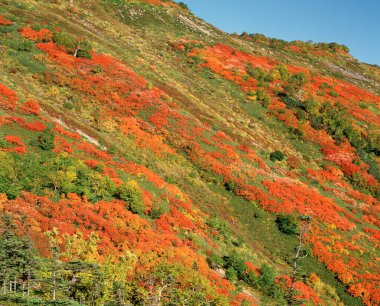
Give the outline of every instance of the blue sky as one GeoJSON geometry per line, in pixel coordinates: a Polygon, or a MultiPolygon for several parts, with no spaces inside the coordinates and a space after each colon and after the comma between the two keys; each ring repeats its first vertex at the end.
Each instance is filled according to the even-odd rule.
{"type": "Polygon", "coordinates": [[[299,40],[319,42],[335,42],[347,45],[350,49],[352,55],[362,61],[367,63],[380,65],[380,0],[181,0],[186,3],[194,14],[223,30],[230,33],[236,32],[261,33],[267,36],[287,40],[299,40]]]}

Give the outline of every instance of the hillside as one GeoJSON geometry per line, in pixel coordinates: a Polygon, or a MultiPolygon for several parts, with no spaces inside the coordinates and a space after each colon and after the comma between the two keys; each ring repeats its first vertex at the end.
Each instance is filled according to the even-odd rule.
{"type": "Polygon", "coordinates": [[[227,34],[195,16],[184,7],[169,0],[23,0],[0,0],[0,305],[380,305],[380,68],[357,61],[343,45],[283,41],[256,34],[227,34]]]}

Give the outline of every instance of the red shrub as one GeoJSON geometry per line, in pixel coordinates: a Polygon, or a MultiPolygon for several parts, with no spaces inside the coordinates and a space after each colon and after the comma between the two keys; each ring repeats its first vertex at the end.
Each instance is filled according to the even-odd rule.
{"type": "Polygon", "coordinates": [[[33,114],[38,115],[40,110],[39,111],[39,107],[37,103],[33,101],[26,101],[20,108],[20,110],[24,113],[29,114],[33,114]]]}
{"type": "Polygon", "coordinates": [[[13,152],[17,153],[22,154],[26,152],[26,147],[23,142],[21,138],[17,136],[10,135],[6,135],[5,138],[6,141],[14,145],[14,147],[10,148],[2,149],[5,151],[9,152],[13,152]]]}
{"type": "MultiPolygon", "coordinates": [[[[296,295],[296,299],[301,300],[306,300],[312,303],[312,305],[325,305],[324,301],[319,298],[313,289],[308,286],[305,283],[298,281],[294,283],[294,287],[298,294],[296,295]]],[[[283,275],[279,276],[276,280],[276,284],[277,283],[282,286],[286,288],[284,289],[289,289],[291,285],[291,280],[289,276],[283,275]]]]}
{"type": "Polygon", "coordinates": [[[83,143],[77,143],[77,148],[82,151],[83,151],[91,156],[107,161],[111,160],[113,158],[108,154],[98,149],[93,145],[89,143],[85,142],[81,142],[83,143]]]}
{"type": "Polygon", "coordinates": [[[282,212],[291,213],[296,211],[301,214],[313,216],[328,224],[333,224],[342,230],[351,230],[355,228],[355,224],[350,222],[339,214],[344,209],[339,206],[331,199],[321,195],[318,191],[300,183],[294,183],[287,179],[279,179],[275,181],[264,181],[263,183],[268,189],[269,193],[282,201],[282,203],[269,206],[267,209],[274,212],[282,212]]]}
{"type": "Polygon", "coordinates": [[[53,152],[58,153],[65,152],[71,154],[73,153],[73,150],[71,145],[66,139],[56,135],[54,140],[54,144],[55,148],[54,147],[53,152]]]}
{"type": "Polygon", "coordinates": [[[61,125],[57,124],[56,123],[54,130],[57,133],[61,134],[70,138],[72,138],[78,140],[81,138],[79,134],[75,132],[71,132],[64,129],[61,125]]]}
{"type": "Polygon", "coordinates": [[[0,83],[0,107],[2,107],[6,109],[10,109],[13,110],[16,108],[16,104],[19,99],[14,91],[10,90],[9,88],[4,85],[0,83]]]}
{"type": "Polygon", "coordinates": [[[86,161],[85,159],[85,164],[90,167],[94,169],[95,168],[99,165],[99,161],[92,159],[87,159],[86,161]]]}
{"type": "Polygon", "coordinates": [[[10,135],[6,135],[5,138],[5,139],[7,142],[21,146],[23,145],[23,142],[21,138],[17,136],[10,135]]]}
{"type": "Polygon", "coordinates": [[[12,25],[12,21],[4,18],[1,14],[0,16],[0,25],[12,25]]]}
{"type": "Polygon", "coordinates": [[[26,27],[18,29],[22,36],[28,39],[35,41],[40,41],[44,42],[49,41],[51,40],[53,35],[51,31],[49,30],[44,28],[38,31],[34,30],[29,26],[26,27]]]}
{"type": "Polygon", "coordinates": [[[32,121],[34,122],[26,123],[25,126],[26,128],[31,131],[36,131],[40,132],[45,130],[46,129],[46,125],[43,123],[39,121],[32,121]]]}

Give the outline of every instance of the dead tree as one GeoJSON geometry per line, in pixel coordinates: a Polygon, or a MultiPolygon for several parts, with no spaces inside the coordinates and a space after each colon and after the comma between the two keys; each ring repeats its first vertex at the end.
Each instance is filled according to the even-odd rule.
{"type": "Polygon", "coordinates": [[[311,220],[310,217],[301,217],[301,223],[300,230],[298,236],[298,242],[293,260],[293,266],[291,280],[290,285],[288,291],[288,304],[290,305],[294,305],[296,301],[296,294],[297,292],[295,288],[295,284],[297,280],[297,276],[299,272],[299,261],[307,257],[309,253],[305,250],[303,248],[305,236],[309,230],[311,220]]]}

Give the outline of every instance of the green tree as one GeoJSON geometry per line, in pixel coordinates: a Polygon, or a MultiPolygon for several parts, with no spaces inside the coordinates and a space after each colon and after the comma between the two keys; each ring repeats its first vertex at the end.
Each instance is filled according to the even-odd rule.
{"type": "Polygon", "coordinates": [[[11,216],[6,214],[2,216],[1,224],[3,229],[0,234],[0,283],[4,294],[8,291],[15,292],[18,290],[19,280],[26,281],[29,283],[29,279],[30,273],[28,273],[33,256],[31,245],[31,241],[27,237],[21,238],[17,237],[15,233],[16,229],[11,216]]]}
{"type": "Polygon", "coordinates": [[[237,280],[238,276],[236,271],[232,266],[230,267],[226,270],[226,278],[232,282],[235,282],[237,280]]]}
{"type": "Polygon", "coordinates": [[[77,172],[75,167],[73,166],[68,166],[67,168],[58,170],[59,171],[54,172],[49,175],[49,178],[54,187],[54,189],[60,192],[67,193],[74,192],[76,188],[77,172]]]}
{"type": "Polygon", "coordinates": [[[279,72],[281,81],[285,82],[286,81],[289,79],[290,75],[290,73],[287,67],[283,64],[278,64],[280,65],[275,66],[275,69],[279,72]]]}
{"type": "Polygon", "coordinates": [[[289,235],[297,234],[299,226],[296,217],[293,215],[289,215],[281,214],[277,216],[276,221],[278,228],[281,232],[286,234],[289,235]]]}
{"type": "Polygon", "coordinates": [[[182,8],[186,10],[189,10],[189,8],[187,4],[181,1],[182,2],[178,2],[178,5],[182,8]]]}
{"type": "Polygon", "coordinates": [[[275,270],[266,264],[264,264],[260,267],[261,273],[257,278],[256,285],[262,292],[268,296],[275,298],[279,296],[280,295],[280,291],[278,287],[276,286],[275,281],[275,270]]]}
{"type": "Polygon", "coordinates": [[[16,184],[17,178],[16,164],[15,164],[14,160],[11,155],[4,152],[0,151],[0,193],[6,194],[8,198],[13,199],[17,197],[20,193],[21,187],[19,184],[16,184]]]}
{"type": "Polygon", "coordinates": [[[104,176],[99,173],[95,171],[91,171],[88,176],[88,183],[92,193],[94,197],[91,196],[90,198],[95,200],[100,199],[104,199],[111,198],[114,194],[116,189],[115,188],[114,184],[108,177],[104,176]]]}
{"type": "Polygon", "coordinates": [[[274,162],[276,161],[280,161],[284,160],[285,156],[284,155],[281,151],[277,150],[273,152],[270,155],[270,160],[274,162]]]}
{"type": "Polygon", "coordinates": [[[229,191],[234,192],[236,187],[236,185],[234,181],[230,180],[226,181],[228,182],[225,182],[224,186],[227,191],[229,191]]]}
{"type": "Polygon", "coordinates": [[[53,131],[48,129],[45,129],[41,134],[38,139],[38,146],[43,150],[50,151],[50,150],[54,149],[54,143],[55,135],[53,131]]]}
{"type": "Polygon", "coordinates": [[[49,241],[50,252],[51,254],[51,259],[49,262],[49,269],[51,273],[50,281],[51,293],[51,299],[55,301],[57,297],[57,291],[63,287],[61,276],[60,274],[62,269],[62,263],[60,262],[60,258],[62,251],[61,249],[62,245],[62,240],[59,235],[58,229],[53,227],[53,230],[45,233],[49,241]]]}
{"type": "Polygon", "coordinates": [[[122,184],[119,188],[118,192],[121,199],[127,201],[129,204],[129,208],[132,212],[141,215],[145,214],[144,213],[146,208],[143,199],[141,190],[138,185],[136,181],[132,180],[122,184]]]}
{"type": "Polygon", "coordinates": [[[285,92],[294,97],[298,100],[302,100],[303,88],[307,83],[308,81],[308,78],[305,73],[301,72],[293,74],[287,81],[287,84],[284,86],[285,92]]]}
{"type": "Polygon", "coordinates": [[[237,277],[240,279],[244,280],[245,275],[247,270],[247,265],[246,267],[245,261],[239,253],[235,252],[234,252],[230,254],[230,255],[223,258],[225,263],[225,267],[226,269],[233,268],[236,272],[237,277]]]}
{"type": "Polygon", "coordinates": [[[67,51],[69,53],[73,54],[73,56],[78,57],[88,58],[92,58],[91,51],[92,48],[90,43],[85,39],[77,39],[70,34],[69,34],[65,32],[55,32],[53,36],[53,42],[64,47],[67,51]]]}

